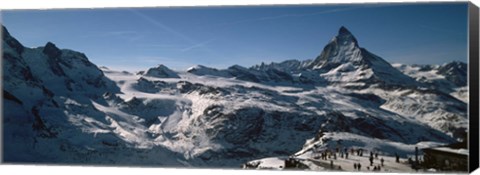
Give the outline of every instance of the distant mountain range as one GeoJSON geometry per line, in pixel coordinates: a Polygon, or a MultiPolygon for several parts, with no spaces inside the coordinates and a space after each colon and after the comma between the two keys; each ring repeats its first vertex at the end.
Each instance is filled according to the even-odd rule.
{"type": "Polygon", "coordinates": [[[338,34],[325,47],[318,57],[313,60],[290,60],[279,63],[260,64],[248,68],[237,65],[224,69],[216,69],[200,65],[194,66],[183,72],[176,72],[161,64],[144,71],[133,73],[96,67],[83,53],[61,48],[49,42],[43,47],[27,48],[9,34],[6,28],[2,26],[3,86],[3,144],[4,161],[11,163],[35,163],[168,166],[179,167],[229,167],[236,168],[248,161],[266,157],[287,156],[313,156],[314,150],[339,147],[359,147],[372,150],[380,150],[387,155],[398,154],[403,157],[413,153],[414,146],[452,143],[464,137],[467,131],[467,108],[468,104],[467,65],[461,62],[453,62],[442,65],[413,65],[391,64],[360,46],[353,34],[344,27],[340,28],[338,34]]]}

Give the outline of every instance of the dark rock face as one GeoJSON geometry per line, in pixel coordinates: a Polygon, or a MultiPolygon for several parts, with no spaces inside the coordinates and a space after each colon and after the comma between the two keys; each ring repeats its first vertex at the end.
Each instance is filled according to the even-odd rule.
{"type": "Polygon", "coordinates": [[[137,81],[137,82],[134,86],[137,90],[149,93],[154,93],[158,92],[160,88],[166,85],[166,83],[162,81],[150,81],[142,77],[140,77],[137,81]]]}
{"type": "Polygon", "coordinates": [[[277,111],[270,111],[265,115],[268,117],[265,125],[269,127],[277,127],[281,130],[293,130],[295,131],[308,133],[312,133],[318,130],[323,122],[325,122],[325,120],[324,116],[308,115],[300,115],[293,113],[288,113],[277,111]]]}
{"type": "Polygon", "coordinates": [[[372,104],[376,106],[379,106],[385,103],[387,101],[374,94],[366,94],[350,93],[351,94],[346,94],[346,95],[362,100],[362,103],[367,103],[372,104]]]}
{"type": "Polygon", "coordinates": [[[358,47],[358,43],[356,39],[352,34],[346,27],[342,26],[341,27],[339,30],[337,37],[336,37],[341,44],[346,44],[352,42],[358,47]]]}
{"type": "Polygon", "coordinates": [[[7,91],[5,90],[3,90],[3,97],[8,100],[11,100],[21,105],[23,104],[23,102],[13,95],[7,91]]]}
{"type": "MultiPolygon", "coordinates": [[[[8,69],[12,74],[16,74],[15,78],[19,78],[26,81],[27,82],[36,82],[39,80],[36,80],[33,76],[31,71],[29,67],[24,61],[13,56],[7,53],[6,52],[3,56],[4,66],[2,71],[7,71],[7,63],[9,67],[10,66],[8,69]]],[[[5,76],[5,72],[4,73],[4,79],[7,80],[11,78],[13,77],[5,76]]]]}
{"type": "Polygon", "coordinates": [[[196,92],[200,95],[227,95],[230,93],[229,92],[223,89],[218,87],[214,87],[208,86],[198,83],[192,83],[185,81],[179,81],[177,84],[178,90],[179,88],[180,93],[191,93],[196,92]]]}
{"type": "Polygon", "coordinates": [[[259,108],[245,108],[239,110],[235,113],[228,114],[224,116],[226,119],[224,125],[224,127],[219,130],[219,134],[223,135],[226,141],[236,144],[244,143],[250,140],[252,140],[258,137],[263,126],[264,120],[264,116],[265,112],[259,108]]]}
{"type": "Polygon", "coordinates": [[[49,58],[47,61],[51,68],[53,73],[58,76],[65,76],[65,72],[64,71],[59,64],[61,62],[60,59],[59,59],[62,53],[60,49],[56,47],[53,43],[49,42],[45,45],[45,46],[42,52],[49,58]]]}
{"type": "Polygon", "coordinates": [[[260,82],[260,79],[254,74],[247,69],[243,67],[236,65],[234,66],[232,66],[227,69],[230,74],[238,79],[248,81],[256,82],[260,82]]]}
{"type": "MultiPolygon", "coordinates": [[[[241,163],[257,158],[272,156],[283,156],[292,154],[300,149],[302,144],[316,132],[322,121],[322,117],[310,115],[300,116],[296,113],[292,113],[277,111],[269,111],[261,108],[253,107],[244,107],[227,113],[224,106],[220,105],[212,105],[205,109],[202,116],[197,119],[191,124],[201,126],[207,126],[205,132],[212,142],[223,145],[223,148],[219,150],[210,150],[203,153],[196,158],[211,161],[232,160],[236,160],[241,163]],[[294,137],[290,137],[286,141],[286,137],[292,133],[296,133],[294,137]]],[[[219,161],[217,164],[223,164],[219,161]]]]}
{"type": "Polygon", "coordinates": [[[61,50],[55,46],[56,45],[50,42],[48,42],[45,46],[43,50],[43,53],[49,57],[50,58],[58,58],[61,54],[61,50]]]}
{"type": "Polygon", "coordinates": [[[31,111],[34,116],[34,123],[32,124],[32,128],[37,131],[38,131],[37,134],[41,137],[50,138],[54,138],[56,137],[58,133],[53,132],[50,128],[46,126],[42,118],[39,113],[39,111],[37,107],[33,107],[31,111]]]}
{"type": "Polygon", "coordinates": [[[21,54],[23,52],[24,48],[24,47],[19,41],[12,37],[6,28],[2,24],[2,37],[5,42],[12,48],[16,51],[21,54]]]}
{"type": "Polygon", "coordinates": [[[268,69],[266,72],[266,73],[270,79],[270,80],[278,82],[286,81],[289,82],[293,82],[293,78],[290,74],[280,70],[274,69],[268,69]]]}
{"type": "MultiPolygon", "coordinates": [[[[431,65],[418,65],[420,68],[419,71],[431,71],[434,67],[431,65]]],[[[413,65],[413,66],[417,66],[417,65],[413,65]]]]}
{"type": "Polygon", "coordinates": [[[338,112],[332,112],[326,115],[326,121],[321,125],[320,130],[322,132],[349,132],[350,130],[351,125],[351,121],[345,116],[342,113],[338,112]]]}

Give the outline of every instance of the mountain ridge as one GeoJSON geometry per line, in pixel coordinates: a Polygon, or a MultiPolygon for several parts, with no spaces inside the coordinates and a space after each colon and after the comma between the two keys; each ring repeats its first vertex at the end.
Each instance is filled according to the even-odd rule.
{"type": "MultiPolygon", "coordinates": [[[[310,67],[317,60],[305,61],[292,60],[281,63],[263,64],[248,68],[236,65],[221,70],[202,66],[195,66],[185,72],[175,72],[162,64],[137,74],[100,68],[88,60],[85,54],[60,48],[49,42],[42,48],[25,48],[4,29],[2,44],[4,67],[4,100],[6,108],[15,110],[4,111],[5,131],[5,161],[10,162],[82,163],[92,164],[147,165],[183,167],[236,167],[248,161],[265,157],[280,156],[307,156],[318,148],[333,148],[338,143],[326,141],[343,139],[347,147],[367,146],[371,149],[384,149],[385,154],[400,153],[403,158],[418,144],[426,142],[452,143],[457,139],[468,122],[466,118],[467,103],[459,100],[443,91],[428,86],[411,87],[418,84],[429,84],[407,78],[400,71],[391,73],[392,66],[381,58],[361,49],[353,35],[346,28],[340,27],[338,41],[331,42],[321,58],[327,60],[339,55],[333,54],[328,50],[356,50],[361,58],[352,58],[359,63],[343,62],[337,66],[322,64],[315,68],[310,67]],[[371,140],[381,140],[382,145],[368,145],[371,140]],[[406,85],[398,84],[399,80],[415,81],[406,85]],[[382,78],[392,76],[393,80],[382,78]],[[30,147],[16,145],[35,145],[30,147]]],[[[445,72],[459,73],[462,67],[450,66],[445,72]]],[[[449,89],[456,92],[459,87],[454,82],[449,89]]]]}

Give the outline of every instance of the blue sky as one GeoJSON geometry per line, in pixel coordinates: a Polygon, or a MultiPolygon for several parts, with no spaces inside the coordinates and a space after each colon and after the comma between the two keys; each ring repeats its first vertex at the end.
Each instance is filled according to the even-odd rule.
{"type": "Polygon", "coordinates": [[[125,70],[141,70],[160,64],[179,70],[184,70],[193,65],[198,64],[219,68],[225,68],[235,64],[249,66],[263,62],[277,62],[289,59],[297,59],[302,60],[316,58],[331,38],[335,36],[341,26],[346,26],[355,36],[361,46],[392,63],[421,64],[440,64],[454,60],[467,61],[467,3],[422,4],[376,4],[330,5],[265,6],[154,8],[75,9],[63,10],[16,10],[2,11],[2,24],[6,26],[10,33],[28,48],[42,46],[50,40],[60,48],[67,48],[85,53],[92,62],[98,65],[125,70]]]}

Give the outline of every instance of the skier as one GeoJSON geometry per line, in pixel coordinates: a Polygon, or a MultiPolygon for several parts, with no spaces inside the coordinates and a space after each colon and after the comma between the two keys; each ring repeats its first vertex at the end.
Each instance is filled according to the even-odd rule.
{"type": "Polygon", "coordinates": [[[383,157],[380,159],[381,163],[382,168],[384,165],[384,161],[383,157]]]}
{"type": "Polygon", "coordinates": [[[399,157],[397,153],[395,153],[396,161],[398,164],[399,162],[399,157]]]}
{"type": "Polygon", "coordinates": [[[369,159],[370,163],[370,166],[373,166],[373,157],[372,155],[369,159]]]}
{"type": "Polygon", "coordinates": [[[361,169],[361,165],[362,164],[358,163],[358,168],[359,172],[361,169]]]}
{"type": "Polygon", "coordinates": [[[345,159],[349,159],[348,158],[349,153],[347,151],[345,154],[345,159]]]}
{"type": "Polygon", "coordinates": [[[358,164],[354,163],[354,169],[357,170],[357,165],[358,164]]]}

